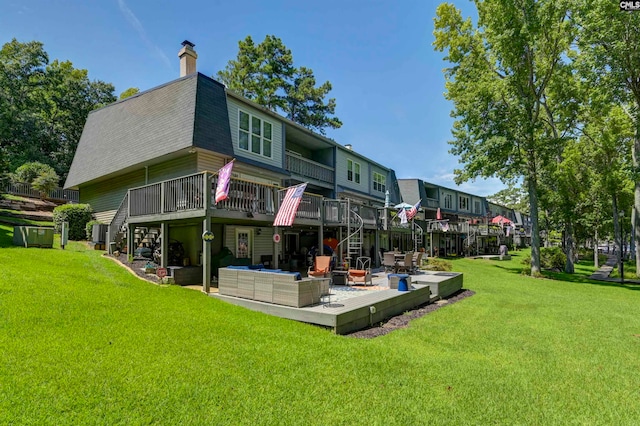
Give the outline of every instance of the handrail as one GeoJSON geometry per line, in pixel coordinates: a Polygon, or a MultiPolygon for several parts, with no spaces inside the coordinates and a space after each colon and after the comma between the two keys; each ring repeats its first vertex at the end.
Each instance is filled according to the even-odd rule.
{"type": "Polygon", "coordinates": [[[128,217],[128,206],[129,192],[127,192],[124,197],[109,226],[108,231],[109,232],[108,241],[109,243],[114,241],[116,235],[125,223],[128,217]]]}

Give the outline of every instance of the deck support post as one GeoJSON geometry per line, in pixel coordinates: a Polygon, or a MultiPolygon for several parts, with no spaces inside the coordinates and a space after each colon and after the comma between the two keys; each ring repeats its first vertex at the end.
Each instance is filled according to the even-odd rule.
{"type": "MultiPolygon", "coordinates": [[[[208,294],[211,286],[211,277],[212,273],[211,256],[212,251],[211,246],[211,242],[207,241],[203,238],[202,241],[202,251],[203,281],[203,291],[208,294]]],[[[210,182],[210,174],[205,172],[204,175],[204,199],[205,215],[202,228],[203,233],[211,231],[212,194],[212,185],[210,182]]]]}
{"type": "Polygon", "coordinates": [[[160,226],[161,244],[161,267],[166,268],[168,265],[169,237],[168,232],[169,234],[169,228],[167,222],[162,221],[160,226]]]}

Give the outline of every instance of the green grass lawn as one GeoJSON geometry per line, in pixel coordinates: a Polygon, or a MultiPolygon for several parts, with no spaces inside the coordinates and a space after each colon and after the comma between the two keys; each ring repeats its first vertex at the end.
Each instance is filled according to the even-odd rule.
{"type": "Polygon", "coordinates": [[[409,327],[375,339],[366,340],[334,335],[325,329],[253,312],[177,286],[159,286],[140,280],[110,260],[76,242],[65,250],[10,247],[12,227],[0,226],[0,424],[345,424],[411,425],[418,424],[636,424],[640,416],[640,293],[638,287],[592,282],[583,277],[570,280],[532,279],[521,275],[523,251],[508,262],[463,259],[453,260],[454,270],[464,272],[464,286],[477,294],[413,321],[409,327]]]}

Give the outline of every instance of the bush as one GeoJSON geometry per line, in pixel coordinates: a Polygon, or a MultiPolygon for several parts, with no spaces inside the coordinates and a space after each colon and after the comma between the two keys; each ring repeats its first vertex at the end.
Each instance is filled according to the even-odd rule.
{"type": "Polygon", "coordinates": [[[86,236],[86,226],[88,222],[92,220],[92,209],[90,205],[86,204],[67,204],[55,208],[53,214],[53,219],[56,232],[61,232],[62,223],[65,221],[69,223],[69,240],[83,240],[86,236]]]}
{"type": "MultiPolygon", "coordinates": [[[[540,265],[542,269],[552,269],[563,270],[566,264],[566,256],[560,247],[555,246],[553,247],[545,247],[540,249],[540,265]]],[[[527,265],[530,269],[531,263],[530,257],[526,257],[520,262],[525,265],[527,265]]]]}
{"type": "Polygon", "coordinates": [[[91,241],[93,236],[92,237],[92,233],[93,225],[99,225],[103,224],[103,222],[96,220],[92,220],[88,222],[87,223],[85,227],[86,235],[86,239],[87,241],[91,241]]]}
{"type": "Polygon", "coordinates": [[[427,258],[427,264],[425,269],[435,271],[452,271],[452,262],[438,258],[427,258]]]}

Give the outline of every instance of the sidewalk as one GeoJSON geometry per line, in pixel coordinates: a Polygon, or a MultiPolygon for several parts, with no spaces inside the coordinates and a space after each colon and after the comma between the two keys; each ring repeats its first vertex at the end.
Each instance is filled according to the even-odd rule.
{"type": "Polygon", "coordinates": [[[609,277],[612,271],[616,266],[617,262],[617,257],[613,255],[609,255],[604,265],[590,276],[590,279],[601,281],[623,283],[636,284],[640,284],[640,280],[632,280],[626,279],[623,281],[619,278],[611,278],[609,277]]]}

